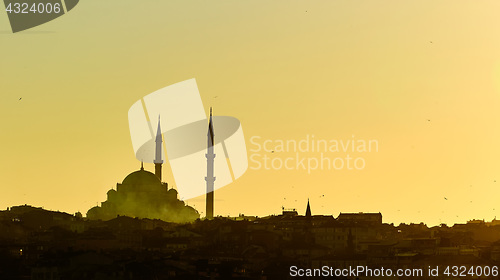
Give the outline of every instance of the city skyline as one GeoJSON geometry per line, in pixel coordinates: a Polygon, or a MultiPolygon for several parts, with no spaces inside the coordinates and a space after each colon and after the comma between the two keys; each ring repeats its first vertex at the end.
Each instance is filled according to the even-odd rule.
{"type": "MultiPolygon", "coordinates": [[[[500,134],[500,39],[495,34],[500,21],[496,13],[500,7],[498,2],[469,3],[465,1],[423,2],[416,4],[387,1],[353,3],[345,1],[302,3],[277,2],[229,3],[219,1],[208,3],[161,2],[137,7],[136,1],[125,0],[102,3],[81,3],[67,16],[18,34],[11,33],[6,14],[0,12],[0,42],[5,53],[0,70],[2,99],[0,105],[2,157],[0,161],[0,209],[27,204],[70,213],[83,212],[105,200],[106,191],[140,166],[133,153],[127,120],[127,111],[133,103],[149,93],[180,81],[196,77],[205,111],[214,106],[216,115],[237,117],[244,128],[250,167],[241,178],[215,192],[215,215],[236,216],[240,214],[262,216],[281,212],[281,207],[302,209],[309,197],[313,214],[337,214],[341,212],[382,212],[385,222],[423,222],[429,225],[462,223],[474,219],[491,220],[500,214],[499,196],[500,134]],[[360,153],[367,165],[361,170],[319,170],[255,169],[250,157],[257,148],[252,142],[273,141],[271,152],[260,150],[260,158],[297,158],[295,151],[275,151],[277,140],[298,142],[313,135],[319,140],[377,140],[378,151],[360,153]],[[111,18],[104,10],[120,11],[111,18]]],[[[164,181],[177,188],[168,164],[163,165],[164,181]]],[[[205,208],[203,195],[186,202],[199,210],[205,208]]],[[[299,158],[320,157],[317,152],[299,152],[299,158]]],[[[346,156],[347,152],[328,152],[325,156],[346,156]]],[[[145,169],[154,171],[153,164],[145,164],[145,169]]]]}

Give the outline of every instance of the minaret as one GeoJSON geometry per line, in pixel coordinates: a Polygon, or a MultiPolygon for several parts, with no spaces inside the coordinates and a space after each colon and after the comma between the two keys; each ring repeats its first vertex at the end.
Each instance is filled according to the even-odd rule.
{"type": "Polygon", "coordinates": [[[210,118],[208,131],[207,138],[207,152],[206,156],[207,160],[207,175],[205,178],[207,187],[206,194],[206,219],[213,219],[214,209],[214,182],[216,178],[214,176],[214,160],[215,156],[214,151],[214,135],[212,119],[212,108],[210,108],[210,118]]]}
{"type": "Polygon", "coordinates": [[[162,162],[163,164],[162,155],[162,136],[160,122],[160,117],[159,115],[158,121],[158,125],[156,137],[155,143],[156,141],[155,157],[154,161],[155,167],[155,174],[159,179],[161,182],[162,178],[162,162]]]}

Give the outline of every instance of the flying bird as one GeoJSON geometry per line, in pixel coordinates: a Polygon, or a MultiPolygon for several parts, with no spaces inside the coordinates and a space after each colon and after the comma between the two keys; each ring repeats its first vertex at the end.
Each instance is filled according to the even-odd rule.
{"type": "Polygon", "coordinates": [[[445,200],[449,200],[445,197],[444,198],[445,200]]]}
{"type": "Polygon", "coordinates": [[[18,99],[21,100],[23,98],[21,97],[18,99]]]}

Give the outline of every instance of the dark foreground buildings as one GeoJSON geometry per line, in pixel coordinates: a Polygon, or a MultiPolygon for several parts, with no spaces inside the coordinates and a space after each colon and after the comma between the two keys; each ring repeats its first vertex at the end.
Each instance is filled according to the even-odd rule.
{"type": "MultiPolygon", "coordinates": [[[[381,213],[342,213],[337,217],[312,215],[310,206],[305,216],[300,215],[294,210],[284,210],[282,214],[259,218],[243,216],[232,218],[217,217],[183,224],[173,223],[152,219],[143,219],[121,216],[105,221],[85,219],[78,213],[74,215],[27,206],[17,206],[0,212],[0,279],[107,279],[111,280],[140,279],[314,279],[318,277],[294,277],[290,275],[290,267],[307,268],[319,268],[326,266],[340,269],[359,266],[390,269],[426,269],[430,266],[439,266],[443,271],[446,266],[491,267],[500,265],[500,226],[497,221],[490,223],[475,221],[450,227],[443,225],[430,228],[423,224],[398,225],[383,224],[381,213]]],[[[413,277],[394,277],[389,279],[498,279],[498,276],[464,277],[448,277],[441,273],[438,277],[421,276],[413,277]]],[[[327,279],[386,279],[390,278],[360,276],[356,277],[330,277],[327,279]]]]}

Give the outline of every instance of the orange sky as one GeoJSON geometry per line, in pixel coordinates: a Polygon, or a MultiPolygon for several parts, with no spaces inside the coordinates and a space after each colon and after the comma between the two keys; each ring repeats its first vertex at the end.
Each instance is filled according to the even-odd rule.
{"type": "MultiPolygon", "coordinates": [[[[0,208],[27,203],[49,209],[83,213],[105,199],[107,191],[141,165],[134,157],[128,129],[127,111],[134,102],[157,89],[191,78],[196,78],[205,107],[213,106],[215,114],[233,116],[241,121],[251,157],[251,137],[258,136],[263,140],[300,140],[311,134],[317,139],[376,139],[380,145],[377,152],[361,153],[367,164],[363,170],[248,170],[238,181],[215,192],[215,213],[221,215],[266,215],[280,212],[282,207],[297,208],[302,215],[309,197],[313,214],[332,214],[337,216],[339,212],[382,212],[385,222],[424,222],[430,224],[463,222],[475,218],[491,220],[500,213],[500,174],[498,168],[500,164],[500,38],[497,34],[500,27],[500,3],[496,1],[319,1],[149,1],[83,1],[68,14],[47,24],[16,34],[11,34],[6,14],[0,12],[0,44],[3,54],[0,60],[0,120],[2,155],[0,162],[0,208]]],[[[199,197],[187,202],[203,212],[205,198],[199,197]]],[[[287,158],[288,153],[272,153],[271,157],[287,158]]],[[[303,153],[304,157],[316,157],[316,153],[303,153]]],[[[169,173],[166,181],[173,182],[169,173]]]]}

